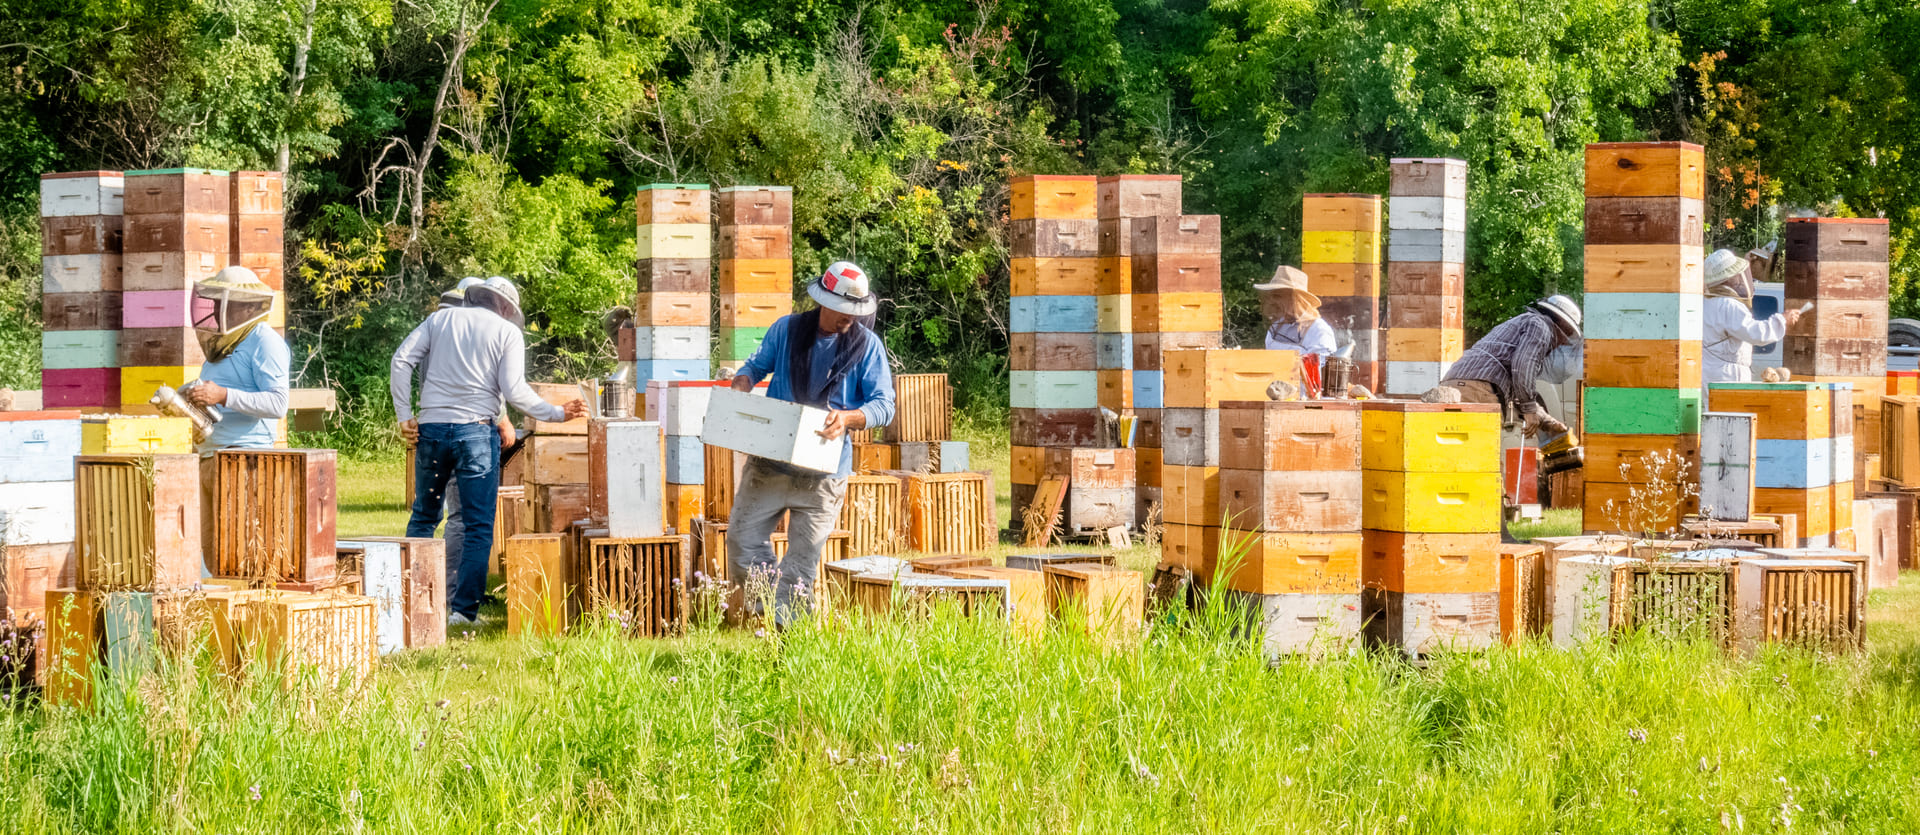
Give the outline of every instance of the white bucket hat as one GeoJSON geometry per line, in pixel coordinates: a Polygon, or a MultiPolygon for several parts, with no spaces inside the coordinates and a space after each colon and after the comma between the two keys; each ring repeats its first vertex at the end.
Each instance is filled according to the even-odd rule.
{"type": "Polygon", "coordinates": [[[1735,279],[1748,269],[1750,264],[1748,259],[1726,249],[1721,249],[1713,252],[1706,260],[1704,270],[1706,287],[1715,287],[1735,279]]]}
{"type": "Polygon", "coordinates": [[[808,295],[823,307],[851,316],[868,316],[877,312],[877,300],[870,291],[870,279],[862,269],[850,262],[841,261],[831,264],[824,273],[807,287],[808,295]]]}
{"type": "Polygon", "coordinates": [[[1257,283],[1252,286],[1255,290],[1263,292],[1286,290],[1293,290],[1308,299],[1309,303],[1317,307],[1321,304],[1320,298],[1308,290],[1308,277],[1305,272],[1292,266],[1280,265],[1276,269],[1270,281],[1266,283],[1257,283]]]}
{"type": "Polygon", "coordinates": [[[520,305],[519,294],[514,284],[503,276],[493,276],[480,283],[467,288],[466,296],[470,306],[482,306],[475,303],[481,298],[475,294],[492,294],[505,302],[509,310],[497,312],[518,327],[524,327],[525,321],[520,305]]]}
{"type": "Polygon", "coordinates": [[[1580,336],[1583,318],[1580,307],[1565,295],[1555,294],[1531,305],[1532,308],[1555,319],[1564,327],[1571,330],[1575,336],[1580,336]]]}

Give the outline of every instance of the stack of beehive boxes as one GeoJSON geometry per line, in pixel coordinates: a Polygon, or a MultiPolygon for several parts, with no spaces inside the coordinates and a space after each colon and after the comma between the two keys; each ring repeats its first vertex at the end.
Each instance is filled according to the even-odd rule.
{"type": "Polygon", "coordinates": [[[1385,349],[1385,392],[1396,395],[1417,396],[1437,385],[1464,350],[1464,263],[1466,232],[1466,163],[1460,159],[1392,159],[1388,220],[1389,229],[1386,310],[1388,334],[1385,349]]]}
{"type": "Polygon", "coordinates": [[[1181,194],[1173,180],[1120,178],[1107,188],[1117,231],[1125,230],[1133,241],[1112,266],[1126,265],[1132,294],[1131,338],[1133,397],[1137,425],[1133,444],[1139,449],[1136,467],[1138,518],[1144,524],[1153,522],[1153,508],[1158,505],[1161,522],[1169,521],[1172,504],[1163,475],[1166,460],[1167,358],[1170,352],[1219,349],[1222,345],[1221,230],[1218,215],[1181,215],[1181,194]]]}
{"type": "Polygon", "coordinates": [[[1100,443],[1099,386],[1095,338],[1099,321],[1096,177],[1087,176],[1034,176],[1017,177],[1011,184],[1011,300],[1010,304],[1012,439],[1012,527],[1021,528],[1022,513],[1031,501],[1045,466],[1046,447],[1091,447],[1100,443]]]}
{"type": "MultiPolygon", "coordinates": [[[[510,532],[565,533],[573,524],[590,516],[591,457],[589,447],[590,419],[585,417],[559,422],[544,422],[528,417],[524,426],[531,434],[517,460],[523,461],[520,471],[522,481],[521,524],[512,532],[496,524],[495,542],[496,554],[504,553],[504,544],[510,532]]],[[[548,403],[559,405],[581,396],[579,387],[565,384],[534,383],[531,387],[548,403]]],[[[503,508],[511,508],[515,503],[503,493],[503,508]]]]}
{"type": "Polygon", "coordinates": [[[1366,194],[1306,194],[1303,199],[1302,267],[1308,275],[1309,290],[1321,299],[1320,315],[1336,332],[1340,344],[1351,343],[1350,359],[1357,365],[1349,382],[1380,392],[1382,369],[1378,361],[1383,357],[1379,313],[1380,271],[1380,197],[1366,194]]]}
{"type": "Polygon", "coordinates": [[[1225,541],[1228,548],[1242,551],[1226,585],[1259,601],[1252,609],[1263,613],[1262,632],[1269,655],[1305,652],[1310,640],[1334,638],[1322,629],[1307,632],[1293,627],[1301,615],[1312,617],[1317,628],[1329,623],[1349,640],[1358,636],[1361,583],[1362,515],[1361,414],[1359,401],[1279,401],[1223,401],[1219,414],[1220,451],[1219,500],[1229,528],[1225,541]],[[1327,613],[1340,613],[1330,622],[1327,613]]]}
{"type": "Polygon", "coordinates": [[[1753,510],[1767,514],[1791,514],[1796,517],[1797,547],[1825,547],[1832,544],[1835,531],[1851,531],[1853,494],[1852,471],[1852,394],[1850,386],[1820,383],[1726,383],[1713,385],[1708,392],[1712,412],[1754,414],[1753,510]],[[1845,460],[1844,472],[1835,459],[1845,460]]]}
{"type": "Polygon", "coordinates": [[[37,412],[0,412],[0,624],[42,618],[46,591],[74,583],[74,516],[73,458],[81,452],[81,430],[78,411],[41,411],[37,412]]]}
{"type": "Polygon", "coordinates": [[[634,363],[631,383],[641,388],[650,380],[710,380],[712,264],[711,190],[704,184],[651,184],[638,189],[636,249],[637,292],[631,337],[622,334],[619,360],[634,363]]]}
{"type": "Polygon", "coordinates": [[[1607,532],[1629,526],[1644,533],[1671,530],[1692,508],[1691,500],[1664,487],[1696,478],[1702,393],[1701,353],[1703,296],[1703,150],[1687,142],[1589,144],[1586,155],[1585,358],[1584,428],[1588,455],[1585,480],[1584,529],[1607,532]]]}
{"type": "Polygon", "coordinates": [[[123,282],[123,174],[114,170],[41,175],[43,310],[43,404],[49,408],[106,408],[120,404],[119,353],[123,282]]]}
{"type": "Polygon", "coordinates": [[[1852,384],[1853,418],[1860,423],[1858,455],[1879,454],[1880,396],[1886,384],[1890,226],[1884,218],[1794,218],[1785,223],[1785,309],[1794,310],[1810,302],[1815,306],[1788,331],[1784,346],[1784,362],[1796,379],[1852,384]]]}
{"type": "Polygon", "coordinates": [[[1477,649],[1499,639],[1499,554],[1501,515],[1500,439],[1501,417],[1497,405],[1439,404],[1378,400],[1364,402],[1362,411],[1365,545],[1362,567],[1369,631],[1379,643],[1419,655],[1444,646],[1477,649]]]}
{"type": "Polygon", "coordinates": [[[646,403],[648,420],[657,422],[664,437],[664,468],[666,523],[676,533],[687,534],[692,531],[692,519],[696,517],[713,518],[706,510],[707,450],[701,439],[708,404],[714,388],[730,385],[723,381],[656,381],[649,382],[646,403]]]}
{"type": "Polygon", "coordinates": [[[1215,570],[1223,518],[1221,498],[1221,403],[1231,401],[1265,401],[1268,387],[1275,381],[1297,382],[1299,355],[1289,350],[1174,350],[1165,353],[1165,396],[1161,480],[1165,502],[1162,541],[1164,561],[1187,569],[1199,577],[1210,578],[1215,570]]]}
{"type": "Polygon", "coordinates": [[[159,386],[177,387],[197,377],[204,358],[193,330],[193,284],[214,275],[230,263],[232,250],[232,181],[228,172],[197,169],[128,171],[125,182],[125,213],[123,330],[119,351],[122,405],[144,405],[159,386]]]}
{"type": "Polygon", "coordinates": [[[284,284],[284,176],[277,171],[236,171],[231,174],[230,194],[231,206],[231,262],[249,269],[277,293],[274,305],[267,323],[285,336],[286,316],[284,284]]]}
{"type": "Polygon", "coordinates": [[[739,186],[720,189],[718,199],[719,363],[733,368],[751,358],[773,323],[792,312],[794,290],[792,256],[792,189],[784,186],[739,186]]]}

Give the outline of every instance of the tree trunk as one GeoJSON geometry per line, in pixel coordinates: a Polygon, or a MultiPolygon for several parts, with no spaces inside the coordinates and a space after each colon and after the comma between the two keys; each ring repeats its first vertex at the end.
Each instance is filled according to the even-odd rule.
{"type": "Polygon", "coordinates": [[[302,8],[302,23],[300,35],[295,41],[291,71],[289,77],[288,124],[283,125],[276,160],[277,170],[284,176],[290,171],[291,141],[292,120],[297,118],[308,73],[309,59],[314,30],[314,19],[318,0],[307,0],[302,8]]]}

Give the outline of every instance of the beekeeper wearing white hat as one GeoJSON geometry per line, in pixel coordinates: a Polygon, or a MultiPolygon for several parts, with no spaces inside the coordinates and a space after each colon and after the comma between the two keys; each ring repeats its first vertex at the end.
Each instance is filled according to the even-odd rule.
{"type": "Polygon", "coordinates": [[[276,293],[251,270],[241,266],[228,266],[212,277],[194,284],[193,324],[204,358],[198,381],[185,391],[190,400],[213,411],[219,419],[200,446],[201,453],[234,448],[272,448],[275,444],[273,424],[287,413],[290,384],[290,353],[286,341],[267,323],[276,293]]]}
{"type": "Polygon", "coordinates": [[[1260,292],[1263,314],[1270,323],[1265,338],[1265,347],[1270,350],[1292,350],[1304,355],[1317,355],[1322,362],[1337,350],[1335,331],[1319,314],[1320,298],[1307,289],[1308,277],[1304,272],[1291,266],[1280,265],[1268,283],[1254,285],[1254,289],[1260,292]]]}
{"type": "Polygon", "coordinates": [[[440,308],[412,331],[398,347],[390,365],[390,393],[402,436],[416,446],[415,471],[416,496],[405,535],[430,538],[439,523],[449,482],[457,482],[464,536],[448,605],[450,625],[476,624],[492,547],[502,445],[513,443],[511,424],[498,419],[503,400],[516,409],[543,421],[560,422],[585,415],[587,406],[577,398],[562,407],[547,403],[525,383],[525,349],[518,289],[504,277],[494,277],[478,283],[464,283],[463,306],[440,308]],[[423,370],[418,413],[413,407],[413,384],[416,368],[423,370]]]}
{"type": "MultiPolygon", "coordinates": [[[[770,327],[763,342],[730,383],[735,391],[747,392],[770,375],[769,396],[830,411],[822,436],[832,439],[851,431],[890,424],[895,411],[895,395],[887,354],[879,336],[862,323],[878,311],[869,276],[857,265],[843,261],[834,263],[806,288],[817,308],[783,317],[770,327]]],[[[852,465],[852,445],[845,445],[837,471],[829,475],[798,469],[782,462],[751,458],[745,466],[735,496],[727,533],[728,571],[744,613],[753,614],[764,601],[755,586],[771,582],[777,624],[784,625],[808,609],[823,546],[836,525],[852,465]],[[776,567],[770,539],[781,517],[787,517],[788,552],[776,567]]]]}
{"type": "Polygon", "coordinates": [[[1705,299],[1703,315],[1703,377],[1706,383],[1750,382],[1753,347],[1780,341],[1802,314],[1797,310],[1774,314],[1764,320],[1754,319],[1751,308],[1754,286],[1749,259],[1725,248],[1712,253],[1705,262],[1705,299]]]}
{"type": "Polygon", "coordinates": [[[1577,366],[1581,343],[1582,311],[1569,297],[1555,294],[1528,305],[1525,311],[1490,330],[1451,366],[1441,384],[1422,397],[1428,402],[1500,403],[1506,425],[1520,425],[1525,436],[1533,436],[1542,429],[1551,434],[1564,433],[1568,428],[1548,413],[1535,385],[1537,381],[1562,382],[1570,367],[1577,366]],[[1553,363],[1556,352],[1566,359],[1553,363]]]}

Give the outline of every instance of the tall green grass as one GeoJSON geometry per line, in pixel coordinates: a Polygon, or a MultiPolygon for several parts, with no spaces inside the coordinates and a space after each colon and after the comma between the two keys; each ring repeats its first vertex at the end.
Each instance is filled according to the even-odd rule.
{"type": "Polygon", "coordinates": [[[740,832],[1327,832],[1649,832],[1812,831],[1910,832],[1920,827],[1918,658],[1905,653],[1873,662],[1784,651],[1738,660],[1707,646],[1638,639],[1569,653],[1533,645],[1441,660],[1424,669],[1365,655],[1270,666],[1230,628],[1232,617],[1153,623],[1143,644],[1113,649],[1066,631],[1023,640],[1001,625],[942,612],[925,621],[811,620],[782,635],[700,631],[677,641],[633,641],[600,630],[558,641],[469,640],[388,661],[368,691],[352,696],[264,681],[236,688],[178,669],[86,712],[26,704],[0,713],[0,832],[740,832]]]}

